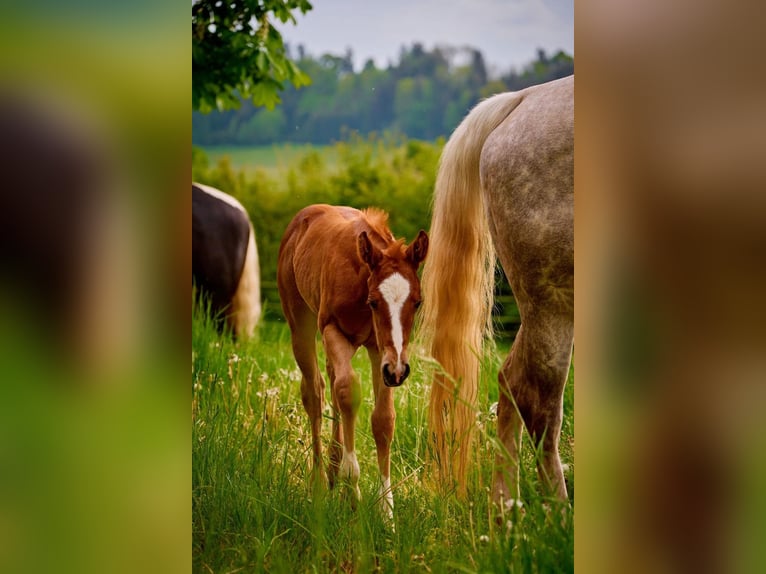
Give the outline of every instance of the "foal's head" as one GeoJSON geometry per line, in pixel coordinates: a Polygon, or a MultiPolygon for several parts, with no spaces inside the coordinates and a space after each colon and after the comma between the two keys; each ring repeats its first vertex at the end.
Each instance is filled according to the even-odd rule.
{"type": "Polygon", "coordinates": [[[420,283],[417,273],[419,266],[426,256],[428,249],[428,236],[422,229],[416,238],[409,246],[405,246],[403,241],[398,241],[381,250],[374,245],[365,231],[358,236],[358,251],[360,259],[366,264],[370,271],[368,282],[368,303],[371,309],[378,347],[382,355],[381,366],[385,386],[394,387],[401,385],[408,376],[410,369],[407,358],[407,346],[416,311],[421,302],[420,283]]]}

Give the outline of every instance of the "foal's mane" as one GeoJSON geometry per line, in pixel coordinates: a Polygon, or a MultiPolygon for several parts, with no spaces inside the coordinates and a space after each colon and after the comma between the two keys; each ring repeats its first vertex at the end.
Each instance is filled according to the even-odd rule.
{"type": "Polygon", "coordinates": [[[362,212],[367,222],[374,232],[378,233],[382,237],[387,238],[391,238],[391,233],[388,227],[388,220],[389,216],[387,212],[375,207],[369,207],[362,210],[362,212]]]}
{"type": "Polygon", "coordinates": [[[403,256],[406,248],[405,239],[395,239],[388,226],[388,213],[376,207],[369,207],[361,211],[365,218],[374,233],[380,236],[387,245],[383,250],[384,254],[391,257],[403,256]]]}

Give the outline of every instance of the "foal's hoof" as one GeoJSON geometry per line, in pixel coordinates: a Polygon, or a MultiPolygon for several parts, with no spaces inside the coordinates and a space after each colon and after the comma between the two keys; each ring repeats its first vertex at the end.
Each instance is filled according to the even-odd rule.
{"type": "Polygon", "coordinates": [[[361,499],[361,493],[358,485],[353,485],[346,482],[341,489],[342,493],[341,495],[344,500],[348,500],[351,507],[355,512],[361,499]]]}
{"type": "Polygon", "coordinates": [[[328,493],[328,487],[327,478],[323,477],[316,477],[311,479],[310,484],[310,490],[312,498],[316,501],[322,500],[326,498],[328,493]]]}
{"type": "Polygon", "coordinates": [[[387,480],[380,488],[378,494],[378,507],[382,516],[383,516],[385,521],[393,528],[393,496],[390,488],[390,484],[387,480]]]}
{"type": "Polygon", "coordinates": [[[495,520],[496,525],[509,527],[512,526],[514,520],[520,520],[526,514],[526,510],[522,501],[518,499],[510,498],[502,498],[493,501],[495,520]]]}
{"type": "Polygon", "coordinates": [[[393,510],[391,506],[386,499],[380,501],[379,509],[382,517],[387,526],[389,526],[392,532],[396,531],[395,530],[395,525],[394,521],[393,510]]]}
{"type": "Polygon", "coordinates": [[[311,470],[309,476],[309,480],[311,485],[314,490],[321,488],[326,490],[328,482],[328,478],[323,468],[315,468],[311,470]]]}

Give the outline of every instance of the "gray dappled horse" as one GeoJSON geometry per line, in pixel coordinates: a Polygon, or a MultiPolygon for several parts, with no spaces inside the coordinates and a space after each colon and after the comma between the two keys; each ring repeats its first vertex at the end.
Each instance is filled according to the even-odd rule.
{"type": "Polygon", "coordinates": [[[481,354],[485,334],[490,330],[496,253],[509,280],[520,311],[522,325],[499,375],[498,436],[505,450],[497,454],[493,482],[493,501],[507,504],[519,497],[518,464],[523,424],[543,453],[537,469],[548,492],[564,500],[567,495],[558,449],[562,418],[563,392],[571,360],[574,332],[574,207],[573,202],[574,80],[572,76],[515,92],[496,95],[478,104],[454,131],[441,156],[434,197],[429,256],[422,277],[423,300],[421,334],[430,354],[441,364],[445,372],[434,377],[430,402],[430,426],[434,464],[439,481],[465,495],[481,354]]]}

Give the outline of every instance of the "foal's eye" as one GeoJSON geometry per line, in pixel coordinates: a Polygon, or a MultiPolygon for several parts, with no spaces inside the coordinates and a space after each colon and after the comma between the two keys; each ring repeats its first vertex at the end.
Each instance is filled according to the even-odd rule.
{"type": "Polygon", "coordinates": [[[378,303],[376,300],[369,300],[368,302],[371,308],[373,309],[377,309],[378,303]]]}
{"type": "Polygon", "coordinates": [[[414,302],[414,306],[416,310],[417,309],[421,306],[422,301],[418,300],[414,302]]]}

